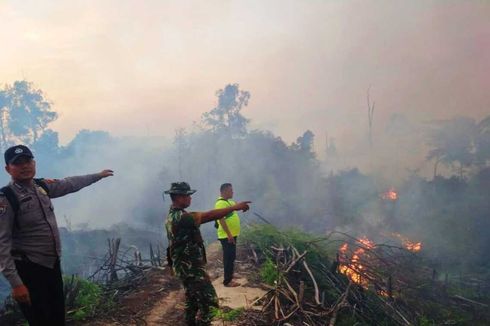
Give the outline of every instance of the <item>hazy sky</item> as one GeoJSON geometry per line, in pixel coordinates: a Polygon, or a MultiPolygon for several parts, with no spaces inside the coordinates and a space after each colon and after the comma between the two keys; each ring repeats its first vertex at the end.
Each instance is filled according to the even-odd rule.
{"type": "Polygon", "coordinates": [[[252,98],[244,114],[252,119],[253,126],[269,129],[291,142],[306,129],[312,129],[322,140],[326,131],[340,141],[363,134],[366,123],[366,90],[371,85],[371,96],[376,102],[375,124],[380,128],[390,113],[401,112],[412,118],[427,120],[463,114],[478,118],[490,114],[490,1],[284,1],[123,1],[0,1],[0,83],[8,83],[25,78],[46,92],[61,116],[51,127],[59,132],[62,143],[69,141],[79,129],[103,129],[117,135],[173,136],[175,128],[188,126],[215,104],[215,91],[228,83],[239,83],[242,89],[250,91],[252,98]]]}

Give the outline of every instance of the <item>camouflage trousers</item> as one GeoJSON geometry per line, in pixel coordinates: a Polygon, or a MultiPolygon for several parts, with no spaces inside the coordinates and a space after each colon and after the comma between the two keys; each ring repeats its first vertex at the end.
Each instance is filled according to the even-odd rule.
{"type": "Polygon", "coordinates": [[[188,326],[205,326],[210,325],[213,318],[213,313],[211,308],[218,308],[218,300],[216,292],[207,274],[202,277],[197,277],[187,278],[182,280],[185,291],[185,318],[188,326]],[[196,319],[199,310],[200,318],[196,319]]]}

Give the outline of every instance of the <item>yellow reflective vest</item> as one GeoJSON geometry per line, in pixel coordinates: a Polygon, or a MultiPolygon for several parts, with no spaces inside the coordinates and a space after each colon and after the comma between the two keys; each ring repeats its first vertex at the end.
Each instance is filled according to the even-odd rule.
{"type": "MultiPolygon", "coordinates": [[[[225,216],[225,221],[233,237],[240,235],[240,219],[238,213],[235,211],[225,216]]],[[[215,204],[215,209],[219,209],[229,207],[236,204],[232,199],[226,200],[219,196],[215,204]]],[[[228,237],[225,231],[218,221],[219,226],[217,230],[218,239],[225,239],[228,237]]]]}

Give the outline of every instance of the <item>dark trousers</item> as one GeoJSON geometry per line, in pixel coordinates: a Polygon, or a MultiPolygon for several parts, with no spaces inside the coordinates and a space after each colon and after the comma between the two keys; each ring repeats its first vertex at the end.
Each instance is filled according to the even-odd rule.
{"type": "Polygon", "coordinates": [[[20,309],[27,320],[30,326],[60,326],[65,325],[65,312],[63,284],[59,260],[53,269],[45,267],[27,260],[14,261],[19,275],[29,292],[31,300],[31,306],[24,304],[20,304],[20,309]]]}
{"type": "Polygon", "coordinates": [[[234,269],[234,264],[236,257],[236,245],[237,237],[234,237],[235,241],[235,244],[229,243],[227,238],[225,239],[219,239],[221,243],[223,250],[224,275],[224,279],[223,284],[226,285],[232,281],[234,269]]]}

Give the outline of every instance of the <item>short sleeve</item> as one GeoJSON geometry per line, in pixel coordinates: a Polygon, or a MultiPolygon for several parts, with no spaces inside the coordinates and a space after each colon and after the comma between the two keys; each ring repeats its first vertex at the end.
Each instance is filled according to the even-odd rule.
{"type": "Polygon", "coordinates": [[[187,212],[183,214],[181,218],[181,222],[183,226],[191,227],[194,226],[200,226],[202,217],[202,213],[198,212],[193,212],[187,213],[187,212]]]}

